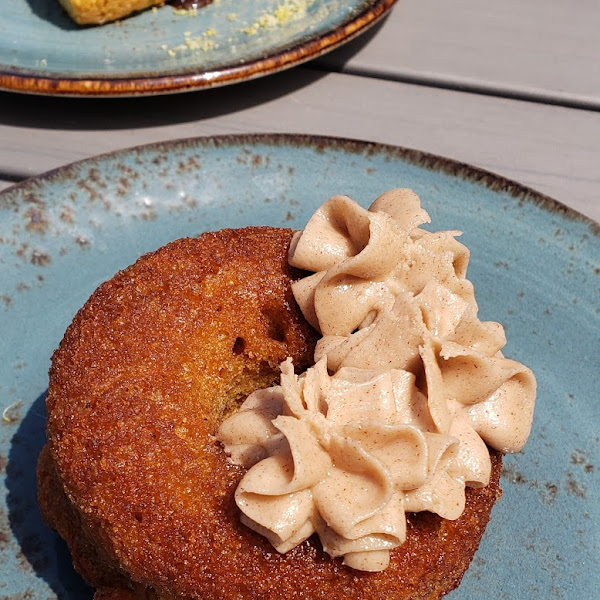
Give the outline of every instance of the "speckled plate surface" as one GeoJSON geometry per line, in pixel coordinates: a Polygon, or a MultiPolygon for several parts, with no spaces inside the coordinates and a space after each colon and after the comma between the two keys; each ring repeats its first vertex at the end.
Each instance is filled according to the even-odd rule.
{"type": "Polygon", "coordinates": [[[448,596],[454,600],[484,598],[519,600],[525,598],[592,599],[599,589],[600,517],[597,464],[599,443],[598,372],[600,250],[598,225],[519,185],[452,161],[398,148],[335,139],[276,135],[194,139],[141,147],[81,162],[27,181],[0,194],[0,400],[0,599],[91,599],[91,592],[73,572],[67,550],[61,540],[42,523],[36,503],[35,476],[37,455],[44,441],[45,415],[44,402],[50,356],[77,309],[100,283],[141,255],[177,238],[219,228],[257,224],[302,227],[316,207],[333,193],[346,193],[364,205],[389,188],[403,186],[414,188],[432,217],[431,228],[464,230],[463,240],[471,249],[470,277],[475,285],[482,318],[504,322],[508,336],[507,355],[531,366],[538,377],[539,394],[532,436],[523,453],[506,458],[502,482],[504,490],[480,548],[459,589],[448,596]]]}
{"type": "Polygon", "coordinates": [[[0,14],[0,89],[42,94],[98,96],[143,95],[200,89],[242,81],[282,70],[330,51],[364,31],[388,12],[395,0],[215,0],[209,5],[196,11],[176,11],[169,6],[143,12],[118,22],[96,27],[81,27],[72,22],[56,0],[10,0],[2,3],[0,14]]]}

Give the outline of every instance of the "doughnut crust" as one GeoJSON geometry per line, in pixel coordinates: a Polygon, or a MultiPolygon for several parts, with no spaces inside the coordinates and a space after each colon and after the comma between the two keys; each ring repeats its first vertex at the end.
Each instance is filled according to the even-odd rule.
{"type": "Polygon", "coordinates": [[[425,512],[409,516],[407,543],[393,551],[389,569],[378,573],[359,573],[324,555],[317,539],[312,538],[283,556],[277,553],[266,540],[241,524],[232,494],[244,471],[230,464],[214,435],[220,423],[252,390],[270,385],[278,378],[278,364],[291,355],[299,371],[311,364],[316,334],[303,318],[293,298],[289,282],[298,275],[286,263],[291,230],[246,227],[179,240],[145,256],[98,288],[74,319],[52,360],[48,398],[48,442],[39,458],[38,477],[40,506],[45,520],[68,542],[76,569],[97,589],[95,600],[157,600],[310,599],[351,600],[439,598],[458,584],[478,545],[499,492],[500,454],[492,453],[492,481],[487,488],[467,490],[467,509],[457,521],[447,521],[425,512]]]}

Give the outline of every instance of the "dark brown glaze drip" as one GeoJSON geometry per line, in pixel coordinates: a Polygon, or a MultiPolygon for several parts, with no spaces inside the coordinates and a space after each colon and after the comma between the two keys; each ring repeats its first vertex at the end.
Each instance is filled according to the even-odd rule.
{"type": "Polygon", "coordinates": [[[213,0],[168,0],[168,4],[176,8],[181,9],[196,9],[201,8],[211,3],[213,0]]]}

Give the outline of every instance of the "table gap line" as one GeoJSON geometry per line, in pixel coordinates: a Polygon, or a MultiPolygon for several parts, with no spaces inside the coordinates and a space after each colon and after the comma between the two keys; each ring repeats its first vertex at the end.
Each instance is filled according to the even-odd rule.
{"type": "Polygon", "coordinates": [[[316,62],[311,64],[309,68],[323,72],[330,72],[383,80],[448,90],[536,103],[590,111],[600,112],[600,99],[584,96],[579,97],[571,94],[516,87],[501,87],[483,82],[472,81],[462,78],[445,77],[440,75],[415,74],[404,72],[393,72],[383,69],[342,66],[341,68],[316,62]]]}

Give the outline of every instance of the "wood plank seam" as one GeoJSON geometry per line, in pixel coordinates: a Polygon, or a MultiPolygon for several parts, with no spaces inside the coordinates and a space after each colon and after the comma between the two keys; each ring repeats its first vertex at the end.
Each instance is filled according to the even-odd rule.
{"type": "Polygon", "coordinates": [[[316,61],[305,66],[307,68],[322,72],[337,72],[337,73],[435,88],[530,102],[570,108],[600,112],[600,99],[588,96],[578,96],[574,94],[546,91],[534,88],[526,88],[522,86],[510,86],[502,87],[484,82],[455,77],[450,77],[439,74],[430,75],[413,73],[406,71],[400,73],[385,69],[366,69],[344,65],[341,69],[316,61]]]}

